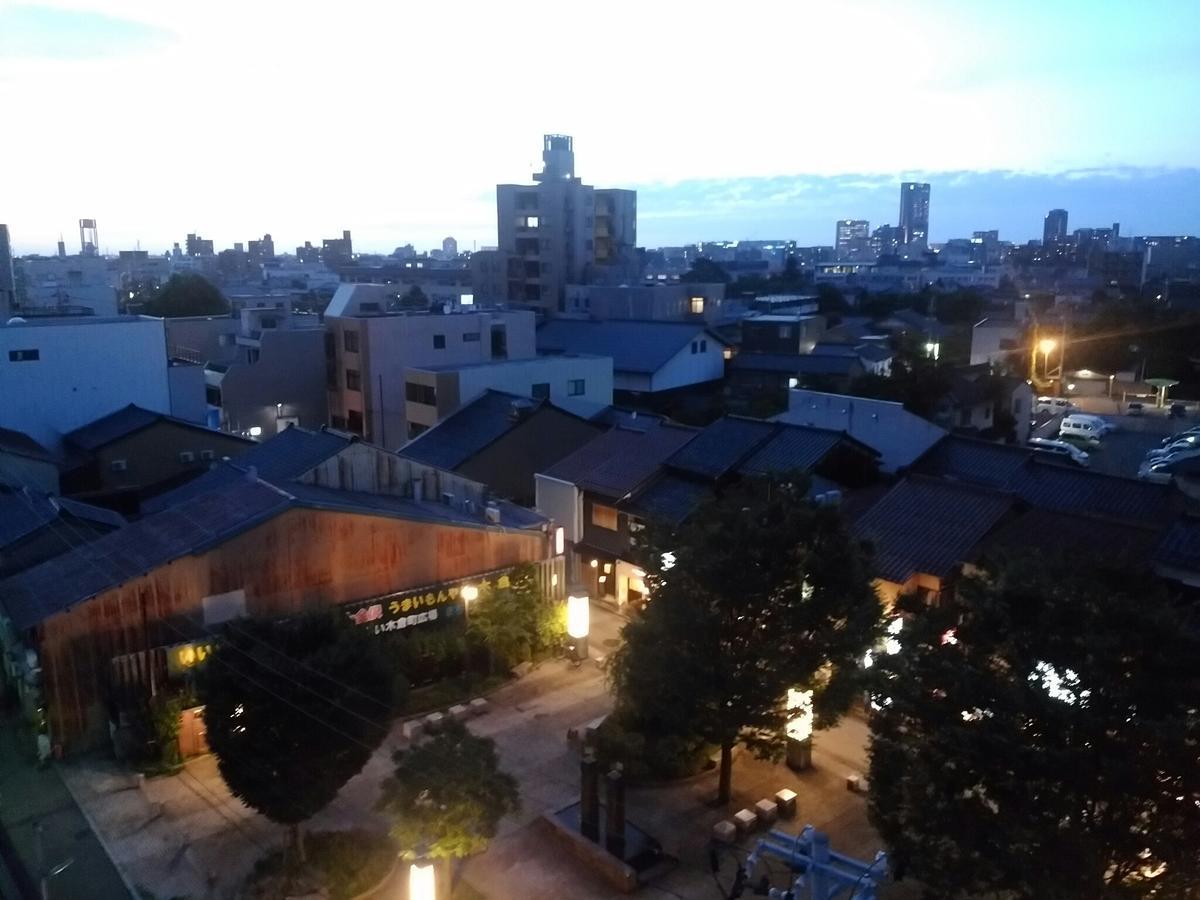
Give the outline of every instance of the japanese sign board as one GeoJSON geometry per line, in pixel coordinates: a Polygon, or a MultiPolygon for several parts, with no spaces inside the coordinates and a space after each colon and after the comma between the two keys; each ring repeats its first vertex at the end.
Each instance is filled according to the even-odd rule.
{"type": "Polygon", "coordinates": [[[371,628],[375,634],[404,630],[416,626],[462,615],[465,601],[461,600],[461,590],[465,585],[474,584],[482,594],[493,587],[502,589],[511,586],[507,572],[493,573],[480,577],[464,579],[451,583],[393,594],[349,604],[344,607],[347,617],[356,625],[371,628]]]}

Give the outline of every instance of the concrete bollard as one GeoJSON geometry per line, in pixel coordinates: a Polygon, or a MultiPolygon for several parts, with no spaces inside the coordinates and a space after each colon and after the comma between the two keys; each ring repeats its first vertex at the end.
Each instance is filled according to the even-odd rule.
{"type": "Polygon", "coordinates": [[[736,826],[732,821],[724,820],[714,824],[712,834],[715,841],[722,843],[730,844],[734,842],[738,835],[738,830],[736,826]]]}
{"type": "Polygon", "coordinates": [[[765,826],[769,826],[775,822],[778,816],[778,808],[774,801],[766,799],[762,799],[755,804],[755,811],[759,824],[765,826]]]}
{"type": "Polygon", "coordinates": [[[442,725],[445,720],[445,716],[439,712],[434,712],[427,715],[424,720],[425,730],[430,733],[436,733],[441,729],[442,725]]]}
{"type": "Polygon", "coordinates": [[[775,801],[779,817],[787,819],[793,818],[796,814],[797,796],[795,792],[789,789],[782,789],[775,794],[775,801]]]}
{"type": "Polygon", "coordinates": [[[469,717],[470,712],[467,706],[461,704],[457,704],[449,708],[449,714],[450,718],[457,722],[463,722],[469,717]]]}
{"type": "Polygon", "coordinates": [[[423,735],[424,731],[423,722],[419,719],[413,719],[403,723],[401,729],[403,737],[411,743],[417,740],[423,735]]]}
{"type": "Polygon", "coordinates": [[[754,830],[758,823],[758,818],[755,812],[745,808],[734,814],[733,819],[739,834],[745,834],[754,830]]]}
{"type": "Polygon", "coordinates": [[[484,698],[475,698],[470,701],[468,705],[472,715],[478,716],[487,712],[489,707],[488,701],[484,698]]]}

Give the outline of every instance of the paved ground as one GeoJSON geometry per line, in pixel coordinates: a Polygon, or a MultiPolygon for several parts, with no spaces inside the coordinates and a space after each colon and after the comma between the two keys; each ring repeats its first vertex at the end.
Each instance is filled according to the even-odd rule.
{"type": "Polygon", "coordinates": [[[0,726],[0,816],[5,872],[0,873],[0,897],[9,898],[36,897],[42,866],[54,868],[69,860],[72,864],[49,881],[49,897],[53,900],[117,900],[130,897],[130,892],[109,859],[85,817],[72,798],[54,766],[38,767],[32,738],[15,717],[5,717],[0,726]],[[35,829],[41,825],[41,860],[35,829]]]}
{"type": "MultiPolygon", "coordinates": [[[[491,696],[492,711],[471,723],[472,731],[495,738],[504,768],[519,778],[523,809],[504,821],[492,849],[466,866],[464,879],[489,900],[534,900],[570,896],[576,900],[613,897],[615,893],[572,862],[546,836],[539,823],[542,814],[578,799],[578,752],[566,740],[567,730],[606,713],[611,708],[601,661],[593,660],[576,669],[561,661],[547,663],[491,696]]],[[[80,798],[96,822],[117,862],[135,883],[157,897],[230,898],[259,855],[282,839],[281,830],[230,797],[210,756],[190,761],[182,775],[139,783],[112,763],[85,760],[65,768],[80,798]]],[[[881,845],[867,822],[864,798],[845,791],[845,774],[864,769],[865,723],[849,717],[837,729],[817,735],[813,770],[800,775],[741,754],[734,765],[735,809],[790,786],[799,794],[799,815],[783,827],[793,831],[810,822],[831,832],[836,850],[869,859],[881,845]]],[[[628,798],[629,818],[656,836],[681,863],[643,892],[646,897],[713,897],[716,890],[706,857],[711,824],[728,814],[706,805],[715,788],[715,773],[684,784],[631,790],[628,798]]],[[[342,828],[378,820],[372,810],[381,780],[389,773],[391,749],[404,743],[397,726],[361,774],[348,783],[332,806],[313,820],[312,828],[342,828]]],[[[593,656],[604,656],[615,646],[622,619],[594,607],[591,646],[593,656]]],[[[736,856],[726,851],[718,879],[728,889],[736,856]]],[[[888,887],[884,897],[916,896],[908,884],[888,887]]]]}

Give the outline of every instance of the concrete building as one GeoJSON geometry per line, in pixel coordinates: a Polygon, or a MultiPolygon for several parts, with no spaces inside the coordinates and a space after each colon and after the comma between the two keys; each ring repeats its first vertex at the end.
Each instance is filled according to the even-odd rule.
{"type": "Polygon", "coordinates": [[[618,319],[630,319],[660,321],[701,321],[714,324],[723,317],[725,290],[725,284],[675,283],[655,283],[626,285],[567,285],[564,314],[568,316],[603,320],[618,319]]]}
{"type": "Polygon", "coordinates": [[[1025,326],[1017,320],[993,318],[988,317],[978,322],[972,328],[970,358],[970,366],[983,365],[1001,365],[1008,354],[1019,351],[1024,340],[1025,326]]]}
{"type": "Polygon", "coordinates": [[[117,316],[118,302],[114,273],[109,270],[109,261],[95,254],[58,257],[27,256],[16,262],[21,274],[21,288],[18,304],[19,310],[34,313],[39,311],[84,312],[103,317],[117,316]]]}
{"type": "Polygon", "coordinates": [[[901,184],[899,221],[898,226],[902,234],[903,244],[923,246],[927,245],[929,228],[930,187],[928,183],[905,182],[901,184]]]}
{"type": "Polygon", "coordinates": [[[456,239],[451,236],[443,239],[442,244],[442,254],[444,259],[455,259],[458,255],[458,245],[456,239]]]}
{"type": "Polygon", "coordinates": [[[742,333],[741,352],[748,353],[804,354],[811,353],[824,334],[826,321],[823,315],[793,314],[781,312],[744,318],[741,323],[742,333]]]}
{"type": "Polygon", "coordinates": [[[1067,239],[1068,211],[1064,209],[1051,209],[1044,218],[1043,237],[1043,246],[1048,247],[1052,245],[1065,243],[1067,239]]]}
{"type": "Polygon", "coordinates": [[[3,387],[3,400],[0,404],[0,427],[20,431],[52,451],[58,451],[64,434],[131,403],[145,409],[184,418],[194,409],[197,391],[202,401],[202,380],[188,379],[186,395],[178,388],[172,398],[173,369],[194,377],[196,368],[169,366],[164,321],[146,316],[15,319],[0,325],[0,383],[3,387]]]}
{"type": "Polygon", "coordinates": [[[551,401],[554,405],[583,418],[590,418],[613,404],[613,360],[609,357],[581,355],[561,355],[518,360],[505,360],[459,365],[414,366],[407,369],[405,375],[405,411],[410,439],[417,436],[489,390],[495,390],[520,397],[551,401]]]}
{"type": "Polygon", "coordinates": [[[342,284],[325,310],[327,391],[331,424],[393,449],[402,445],[410,436],[406,415],[406,368],[426,366],[458,366],[511,359],[530,359],[536,355],[534,332],[535,318],[533,312],[512,310],[475,310],[468,308],[448,314],[422,311],[408,312],[389,309],[389,298],[395,286],[366,284],[342,284]]]}
{"type": "Polygon", "coordinates": [[[11,315],[16,303],[16,289],[10,237],[7,225],[0,223],[0,318],[6,319],[11,315]]]}
{"type": "Polygon", "coordinates": [[[635,275],[636,215],[636,192],[621,190],[597,190],[575,176],[572,138],[564,135],[545,135],[542,172],[534,176],[535,185],[497,185],[498,250],[506,257],[505,299],[551,311],[563,310],[566,284],[594,282],[609,283],[635,275]]]}
{"type": "Polygon", "coordinates": [[[869,220],[855,220],[847,219],[838,221],[836,225],[835,248],[835,254],[838,259],[846,259],[857,258],[868,255],[870,251],[869,220]]]}

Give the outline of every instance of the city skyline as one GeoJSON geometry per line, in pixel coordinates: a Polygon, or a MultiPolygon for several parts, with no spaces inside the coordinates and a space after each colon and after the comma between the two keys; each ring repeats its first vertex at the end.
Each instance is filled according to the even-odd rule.
{"type": "Polygon", "coordinates": [[[639,191],[639,244],[650,246],[722,239],[785,237],[806,244],[831,244],[837,218],[896,224],[896,189],[906,179],[932,183],[931,243],[990,227],[1017,243],[1039,236],[1046,210],[1067,207],[1074,227],[1122,222],[1126,233],[1196,232],[1200,195],[1200,122],[1178,113],[1200,103],[1200,6],[1165,1],[1085,16],[1087,4],[1018,4],[988,9],[928,3],[897,9],[873,2],[779,9],[720,21],[723,70],[701,80],[680,77],[676,52],[714,46],[711,21],[703,15],[617,4],[582,31],[534,3],[500,8],[467,4],[452,22],[435,8],[379,9],[351,2],[319,19],[215,2],[202,16],[144,0],[79,1],[72,10],[27,4],[0,8],[0,93],[20,137],[5,148],[10,173],[0,216],[12,229],[14,251],[49,253],[83,216],[99,219],[104,251],[141,246],[159,252],[197,231],[224,247],[271,232],[282,249],[350,229],[359,248],[383,253],[404,242],[432,248],[452,234],[464,249],[496,244],[495,184],[529,182],[543,132],[571,133],[577,144],[577,174],[587,182],[639,191]],[[638,66],[612,65],[599,76],[546,77],[511,62],[513,23],[538,22],[522,39],[537,43],[573,42],[589,52],[633,43],[654,48],[638,66]],[[538,78],[538,103],[496,102],[527,89],[538,78]],[[844,45],[821,34],[852,37],[854,65],[846,65],[844,45]],[[904,48],[902,78],[894,73],[897,48],[904,48]],[[716,128],[692,127],[703,114],[716,128]]]}

